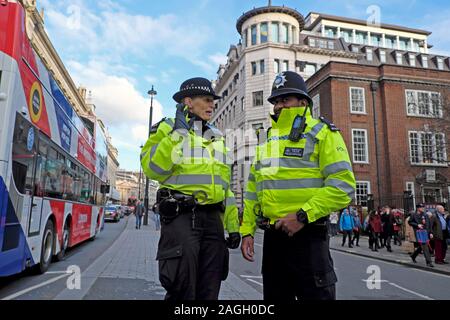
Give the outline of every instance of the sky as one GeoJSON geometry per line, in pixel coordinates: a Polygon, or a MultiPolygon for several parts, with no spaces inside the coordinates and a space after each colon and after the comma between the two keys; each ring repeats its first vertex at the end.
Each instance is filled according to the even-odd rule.
{"type": "MultiPolygon", "coordinates": [[[[84,86],[91,91],[97,114],[108,128],[114,146],[118,147],[120,168],[139,171],[140,146],[147,141],[150,106],[150,99],[147,93],[153,84],[157,93],[153,105],[153,124],[163,117],[174,117],[176,103],[172,98],[184,80],[194,77],[216,79],[219,63],[226,63],[226,55],[230,46],[238,43],[240,37],[236,29],[236,20],[245,12],[257,7],[267,6],[268,0],[202,0],[190,1],[176,0],[156,1],[134,0],[37,0],[38,8],[45,8],[45,28],[53,44],[76,84],[84,86]]],[[[450,56],[450,3],[446,0],[432,1],[406,0],[354,0],[314,1],[272,0],[272,5],[283,5],[297,9],[305,18],[310,11],[365,20],[369,18],[368,8],[374,4],[380,8],[381,22],[432,31],[429,41],[433,46],[432,52],[450,56]]]]}

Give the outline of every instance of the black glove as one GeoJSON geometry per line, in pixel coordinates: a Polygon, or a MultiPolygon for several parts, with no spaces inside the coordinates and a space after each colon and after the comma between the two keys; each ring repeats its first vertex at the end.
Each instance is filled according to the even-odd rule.
{"type": "Polygon", "coordinates": [[[228,238],[226,240],[228,249],[235,249],[239,247],[241,239],[241,237],[240,233],[236,232],[234,233],[230,233],[228,238]]]}
{"type": "Polygon", "coordinates": [[[180,129],[184,129],[189,131],[190,127],[191,126],[187,123],[186,118],[187,113],[185,110],[185,105],[181,103],[179,104],[177,104],[176,111],[176,116],[175,121],[174,130],[180,129]]]}

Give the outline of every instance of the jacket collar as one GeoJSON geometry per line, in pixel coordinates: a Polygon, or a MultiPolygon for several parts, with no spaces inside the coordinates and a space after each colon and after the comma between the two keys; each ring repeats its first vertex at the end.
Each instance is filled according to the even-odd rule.
{"type": "Polygon", "coordinates": [[[311,117],[311,111],[310,107],[293,107],[289,108],[283,108],[278,118],[275,117],[275,115],[271,115],[272,123],[272,128],[275,129],[282,129],[291,128],[294,121],[298,114],[298,116],[302,117],[305,111],[305,108],[307,108],[306,117],[311,117]]]}

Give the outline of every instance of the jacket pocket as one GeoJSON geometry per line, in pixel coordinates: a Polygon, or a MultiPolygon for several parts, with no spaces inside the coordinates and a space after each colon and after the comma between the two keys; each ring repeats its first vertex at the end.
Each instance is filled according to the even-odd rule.
{"type": "Polygon", "coordinates": [[[314,278],[315,286],[318,288],[322,288],[327,287],[333,285],[337,282],[337,278],[335,273],[334,270],[327,272],[314,273],[314,278]]]}
{"type": "Polygon", "coordinates": [[[183,246],[179,245],[174,247],[166,249],[159,249],[156,258],[159,262],[159,279],[163,288],[169,291],[174,286],[180,265],[182,254],[182,247],[183,246]]]}

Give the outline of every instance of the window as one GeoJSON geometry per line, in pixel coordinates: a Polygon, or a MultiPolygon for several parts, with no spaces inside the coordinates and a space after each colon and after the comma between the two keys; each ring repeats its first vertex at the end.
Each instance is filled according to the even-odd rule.
{"type": "Polygon", "coordinates": [[[256,124],[252,124],[252,126],[253,130],[258,131],[256,130],[264,129],[263,123],[254,123],[256,124]]]}
{"type": "Polygon", "coordinates": [[[251,65],[252,70],[252,74],[253,76],[256,75],[257,71],[257,66],[256,62],[252,62],[251,65]]]}
{"type": "Polygon", "coordinates": [[[373,52],[371,48],[366,48],[366,57],[368,61],[373,61],[373,52]]]}
{"type": "Polygon", "coordinates": [[[281,35],[281,43],[288,44],[289,42],[289,34],[288,29],[289,31],[289,25],[287,24],[282,24],[281,35]]]}
{"type": "Polygon", "coordinates": [[[245,99],[243,96],[241,99],[241,111],[244,111],[245,109],[245,99]]]}
{"type": "Polygon", "coordinates": [[[253,106],[263,106],[263,91],[259,91],[257,92],[253,92],[253,106]]]}
{"type": "Polygon", "coordinates": [[[410,66],[411,66],[415,67],[416,65],[416,59],[415,55],[411,54],[409,56],[409,62],[410,66]]]}
{"type": "Polygon", "coordinates": [[[245,29],[243,32],[242,36],[242,40],[244,48],[247,47],[247,34],[248,30],[247,32],[248,29],[245,29]]]}
{"type": "Polygon", "coordinates": [[[256,45],[257,43],[257,26],[255,25],[254,24],[251,28],[251,43],[252,45],[256,45]]]}
{"type": "Polygon", "coordinates": [[[413,207],[414,209],[416,205],[415,194],[415,186],[414,182],[406,182],[406,191],[411,191],[411,195],[413,196],[413,207]]]}
{"type": "Polygon", "coordinates": [[[429,117],[434,118],[442,118],[443,114],[442,105],[442,101],[440,93],[436,92],[421,91],[413,90],[406,90],[407,114],[409,116],[429,117]]]}
{"type": "Polygon", "coordinates": [[[334,50],[335,46],[334,45],[334,41],[328,41],[328,49],[333,50],[334,50]]]}
{"type": "Polygon", "coordinates": [[[399,41],[399,49],[402,50],[407,50],[408,42],[409,42],[407,38],[400,38],[399,41]]]}
{"type": "Polygon", "coordinates": [[[437,58],[437,65],[439,70],[444,70],[444,62],[443,58],[437,58]]]}
{"type": "Polygon", "coordinates": [[[261,23],[260,27],[261,37],[261,43],[265,43],[268,42],[268,24],[266,23],[261,23]]]}
{"type": "Polygon", "coordinates": [[[352,130],[353,152],[353,162],[356,163],[369,163],[368,151],[367,130],[363,129],[354,129],[352,130]]]}
{"type": "Polygon", "coordinates": [[[351,87],[350,90],[351,111],[351,113],[366,113],[365,104],[365,92],[364,88],[355,88],[351,87]]]}
{"type": "Polygon", "coordinates": [[[428,57],[424,55],[420,56],[422,57],[422,65],[424,68],[428,68],[428,57]]]}
{"type": "Polygon", "coordinates": [[[309,46],[314,47],[316,46],[316,42],[314,38],[310,38],[308,39],[309,43],[309,46]]]}
{"type": "Polygon", "coordinates": [[[346,43],[347,42],[349,43],[352,42],[352,38],[353,34],[352,30],[349,30],[341,29],[341,37],[343,37],[346,43]]]}
{"type": "Polygon", "coordinates": [[[273,22],[271,25],[272,37],[272,41],[277,43],[280,42],[279,35],[279,23],[277,22],[273,22]]]}
{"type": "Polygon", "coordinates": [[[337,33],[337,29],[332,27],[325,27],[325,36],[328,37],[332,38],[336,37],[337,33]]]}
{"type": "Polygon", "coordinates": [[[315,64],[311,64],[307,63],[306,65],[305,63],[305,68],[304,70],[306,71],[304,71],[307,76],[311,76],[316,73],[316,66],[315,64]]]}
{"type": "Polygon", "coordinates": [[[380,56],[380,62],[382,63],[386,63],[386,52],[384,50],[380,50],[379,52],[380,56]]]}
{"type": "Polygon", "coordinates": [[[63,155],[53,148],[49,148],[45,167],[44,182],[44,196],[47,197],[59,199],[63,199],[64,185],[63,186],[64,181],[63,179],[65,168],[65,159],[63,155]]]}
{"type": "Polygon", "coordinates": [[[260,60],[260,73],[263,74],[265,73],[265,62],[264,60],[260,60]]]}
{"type": "Polygon", "coordinates": [[[413,46],[412,50],[418,52],[420,51],[420,46],[419,41],[415,40],[413,42],[413,46]]]}
{"type": "Polygon", "coordinates": [[[280,72],[280,61],[277,59],[275,59],[274,62],[274,72],[277,74],[281,73],[280,72]]]}
{"type": "Polygon", "coordinates": [[[313,103],[312,114],[313,118],[314,118],[318,119],[320,116],[320,95],[318,94],[312,98],[313,103]]]}
{"type": "Polygon", "coordinates": [[[371,45],[376,46],[381,46],[382,36],[378,34],[371,34],[371,45]]]}
{"type": "Polygon", "coordinates": [[[447,156],[445,146],[445,135],[442,133],[418,132],[409,131],[410,157],[412,165],[413,164],[425,165],[430,164],[437,165],[442,164],[446,164],[447,160],[447,156]]]}
{"type": "Polygon", "coordinates": [[[385,44],[386,48],[394,49],[395,48],[394,45],[395,47],[396,38],[391,36],[386,36],[385,39],[385,44]]]}
{"type": "Polygon", "coordinates": [[[365,32],[363,32],[357,31],[355,35],[355,43],[362,44],[368,45],[368,34],[365,32]]]}
{"type": "Polygon", "coordinates": [[[370,182],[366,181],[357,181],[356,184],[356,189],[355,196],[356,204],[365,207],[367,207],[367,198],[368,194],[371,194],[371,187],[370,182]]]}
{"type": "Polygon", "coordinates": [[[397,52],[396,55],[396,63],[399,64],[403,64],[403,62],[402,53],[397,52]]]}
{"type": "Polygon", "coordinates": [[[283,66],[282,70],[283,72],[285,71],[289,71],[289,61],[285,60],[284,62],[283,60],[283,66]]]}

